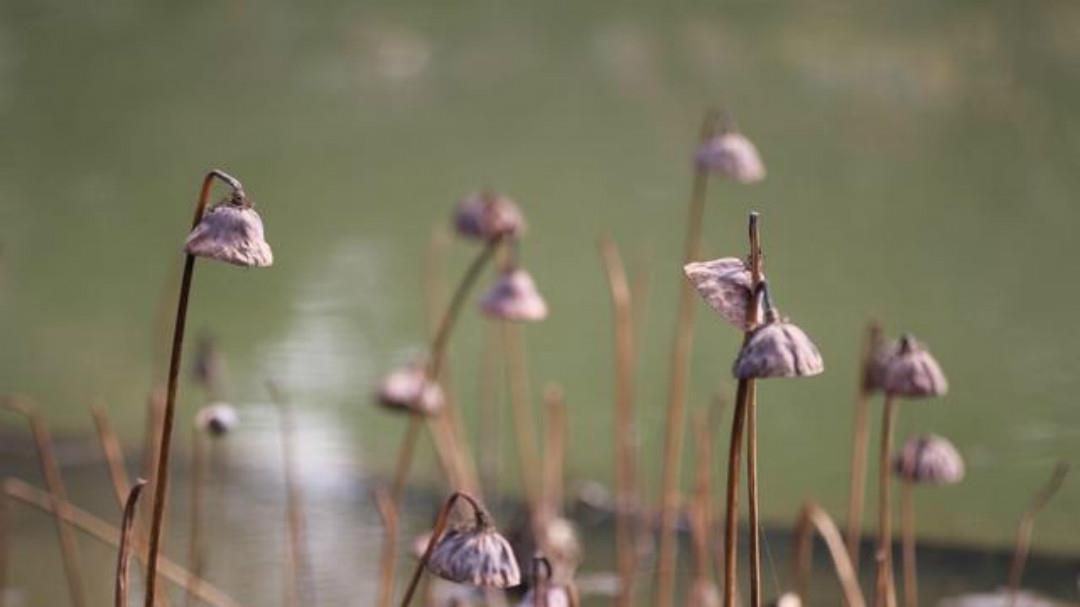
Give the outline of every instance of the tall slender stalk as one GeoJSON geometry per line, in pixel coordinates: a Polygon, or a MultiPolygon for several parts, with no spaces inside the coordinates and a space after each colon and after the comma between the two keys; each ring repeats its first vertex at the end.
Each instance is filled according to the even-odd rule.
{"type": "Polygon", "coordinates": [[[865,493],[865,484],[869,439],[869,402],[871,398],[871,390],[868,381],[869,370],[872,360],[874,346],[880,338],[882,331],[880,324],[875,321],[870,321],[867,326],[860,362],[860,370],[856,394],[852,436],[851,472],[849,487],[849,499],[846,536],[846,546],[857,574],[860,566],[859,556],[865,493]]]}
{"type": "MultiPolygon", "coordinates": [[[[756,381],[752,379],[738,379],[728,456],[724,540],[724,607],[734,607],[736,593],[738,496],[740,463],[744,430],[756,430],[747,419],[756,408],[756,381]]],[[[760,601],[760,588],[753,587],[760,581],[760,571],[754,571],[753,567],[756,557],[759,569],[760,563],[757,541],[758,526],[756,497],[756,438],[751,434],[751,442],[748,446],[748,467],[749,479],[751,551],[751,604],[755,606],[754,596],[760,601]]],[[[752,292],[757,294],[762,275],[757,213],[751,213],[749,219],[750,263],[752,292]]],[[[749,340],[752,330],[759,321],[759,307],[755,298],[751,296],[746,315],[748,327],[744,335],[744,345],[749,340]]]]}
{"type": "Polygon", "coordinates": [[[809,604],[809,585],[812,560],[812,532],[815,527],[824,540],[832,558],[834,569],[843,591],[846,607],[865,607],[866,603],[859,585],[858,577],[839,531],[829,515],[813,502],[807,502],[800,512],[796,526],[793,552],[795,569],[796,592],[804,604],[809,604]]]}
{"type": "MultiPolygon", "coordinates": [[[[160,548],[166,502],[170,451],[172,435],[188,305],[195,264],[195,256],[186,253],[178,298],[171,351],[165,403],[162,420],[154,480],[153,509],[149,540],[145,606],[153,607],[156,596],[157,558],[160,548]]],[[[212,170],[205,175],[196,205],[191,229],[198,225],[208,205],[210,189],[214,179],[219,179],[237,191],[242,191],[242,187],[236,179],[219,170],[212,170]]]]}
{"type": "Polygon", "coordinates": [[[393,593],[398,527],[398,516],[390,495],[383,487],[377,487],[374,492],[375,501],[383,523],[385,537],[380,558],[380,579],[376,607],[390,607],[393,593]]]}
{"type": "Polygon", "coordinates": [[[705,410],[698,410],[693,424],[695,440],[695,476],[693,506],[690,512],[690,525],[693,547],[694,579],[710,579],[710,573],[708,545],[712,527],[712,430],[713,426],[708,421],[709,416],[705,410]]]}
{"type": "Polygon", "coordinates": [[[566,433],[566,405],[563,393],[559,386],[552,384],[545,388],[544,397],[546,412],[545,435],[545,445],[543,461],[543,504],[541,521],[561,515],[564,498],[563,476],[564,472],[566,433]]]}
{"type": "Polygon", "coordinates": [[[1023,572],[1029,552],[1032,532],[1035,518],[1048,502],[1060,488],[1068,471],[1068,464],[1064,461],[1059,461],[1056,465],[1049,480],[1035,496],[1027,510],[1023,514],[1018,525],[1014,555],[1009,572],[1008,585],[1010,596],[1010,603],[1015,606],[1023,572]]]}
{"type": "Polygon", "coordinates": [[[114,591],[115,607],[128,607],[128,573],[136,510],[138,499],[143,488],[146,484],[145,480],[139,479],[131,489],[126,499],[123,511],[122,522],[114,591]]]}
{"type": "Polygon", "coordinates": [[[599,240],[599,248],[608,284],[612,306],[615,358],[614,381],[614,422],[613,426],[615,506],[615,552],[619,582],[615,603],[617,607],[631,607],[634,596],[634,576],[637,566],[636,536],[634,528],[636,493],[636,431],[634,422],[635,348],[634,343],[635,327],[633,311],[633,296],[618,247],[610,237],[604,236],[599,240]]]}
{"type": "Polygon", "coordinates": [[[886,394],[883,415],[878,477],[879,491],[879,517],[877,563],[877,575],[875,589],[875,607],[896,607],[896,601],[893,577],[892,552],[892,511],[890,461],[893,444],[893,438],[896,413],[896,401],[894,395],[886,394]]]}
{"type": "MultiPolygon", "coordinates": [[[[675,530],[679,509],[679,491],[680,463],[685,435],[685,405],[692,345],[695,304],[694,288],[686,281],[680,281],[679,303],[672,349],[662,464],[659,555],[657,569],[657,586],[655,604],[659,607],[670,607],[673,601],[677,540],[675,530]]],[[[688,263],[700,257],[702,228],[707,187],[709,175],[705,168],[695,165],[687,222],[683,261],[688,263]]],[[[708,112],[703,121],[699,139],[703,144],[714,134],[718,116],[713,112],[708,112]]]]}
{"type": "Polygon", "coordinates": [[[510,379],[510,395],[515,443],[520,476],[531,513],[536,513],[540,506],[540,487],[536,477],[538,468],[539,452],[534,427],[528,369],[526,362],[520,327],[510,322],[502,321],[501,325],[503,341],[510,379]]]}
{"type": "Polygon", "coordinates": [[[49,500],[53,507],[64,567],[71,602],[76,607],[85,607],[87,603],[81,566],[78,555],[78,543],[72,531],[65,521],[64,511],[66,510],[67,497],[51,438],[44,420],[38,412],[27,403],[12,397],[4,397],[2,404],[3,408],[21,415],[28,420],[38,454],[39,464],[49,492],[49,500]]]}
{"type": "Polygon", "coordinates": [[[915,532],[914,489],[914,482],[908,479],[903,479],[901,489],[901,521],[904,598],[905,607],[918,607],[918,592],[916,558],[915,532]]]}

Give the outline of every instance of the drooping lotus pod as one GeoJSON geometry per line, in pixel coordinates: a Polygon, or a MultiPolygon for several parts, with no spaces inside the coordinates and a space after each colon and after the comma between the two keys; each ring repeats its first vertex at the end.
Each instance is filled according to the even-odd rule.
{"type": "Polygon", "coordinates": [[[487,241],[503,237],[518,238],[525,232],[525,223],[523,215],[517,204],[507,196],[488,191],[468,195],[455,208],[453,219],[456,232],[463,237],[487,241]]]}
{"type": "Polygon", "coordinates": [[[239,414],[233,406],[224,402],[217,402],[201,408],[195,416],[195,424],[197,428],[213,436],[222,436],[230,432],[239,425],[239,414]]]}
{"type": "Polygon", "coordinates": [[[709,261],[688,263],[684,267],[684,273],[709,306],[726,320],[740,330],[747,330],[747,310],[752,297],[753,286],[751,273],[744,260],[734,257],[727,257],[709,261]]]}
{"type": "Polygon", "coordinates": [[[948,386],[945,376],[938,363],[925,347],[909,334],[904,334],[887,362],[882,386],[885,392],[897,396],[908,398],[920,398],[941,396],[947,392],[948,386]]]}
{"type": "Polygon", "coordinates": [[[824,369],[823,360],[816,346],[801,329],[786,319],[782,319],[776,309],[772,306],[767,283],[763,281],[759,286],[761,299],[764,303],[765,315],[765,322],[754,330],[739,354],[734,365],[734,376],[739,379],[810,376],[820,374],[824,369]]]}
{"type": "Polygon", "coordinates": [[[445,403],[445,396],[439,383],[430,379],[425,365],[421,363],[412,363],[393,370],[382,379],[377,392],[377,401],[388,409],[423,415],[431,415],[439,411],[445,403]]]}
{"type": "Polygon", "coordinates": [[[488,522],[460,526],[447,531],[440,537],[433,550],[427,565],[428,570],[435,575],[454,582],[483,587],[508,588],[520,584],[521,574],[509,542],[488,522]]]}
{"type": "Polygon", "coordinates": [[[480,303],[482,311],[488,316],[496,319],[523,322],[533,322],[542,320],[547,317],[548,309],[546,302],[539,292],[531,275],[521,267],[507,269],[502,273],[496,283],[482,298],[480,303]]]}
{"type": "Polygon", "coordinates": [[[235,265],[247,267],[266,267],[272,265],[273,257],[271,249],[265,238],[263,223],[259,215],[243,195],[235,192],[230,199],[209,209],[190,233],[186,241],[185,248],[186,252],[194,256],[212,259],[235,265]]]}
{"type": "Polygon", "coordinates": [[[894,459],[894,470],[897,475],[906,480],[917,483],[936,484],[953,484],[962,480],[965,473],[965,467],[963,459],[952,443],[943,437],[931,434],[926,434],[909,439],[894,459]]]}
{"type": "Polygon", "coordinates": [[[700,146],[695,155],[695,160],[698,167],[739,183],[753,183],[763,180],[766,173],[765,168],[755,145],[739,132],[725,131],[714,136],[700,146]]]}

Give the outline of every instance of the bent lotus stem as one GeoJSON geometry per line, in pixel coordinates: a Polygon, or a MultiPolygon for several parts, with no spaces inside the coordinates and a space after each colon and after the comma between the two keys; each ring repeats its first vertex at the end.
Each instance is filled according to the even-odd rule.
{"type": "MultiPolygon", "coordinates": [[[[742,445],[744,430],[756,430],[756,422],[747,422],[748,414],[755,412],[756,398],[756,381],[752,378],[740,378],[737,384],[728,458],[724,538],[724,588],[723,607],[734,607],[736,598],[738,492],[742,445]]],[[[762,277],[758,221],[760,216],[752,212],[749,218],[750,261],[751,279],[754,296],[750,298],[746,315],[747,325],[743,342],[745,346],[758,322],[759,298],[764,290],[760,288],[762,277]]],[[[758,554],[757,534],[756,473],[756,439],[748,447],[748,472],[752,475],[750,492],[751,514],[750,522],[752,565],[754,556],[758,554]]],[[[754,581],[760,582],[760,557],[757,556],[758,570],[751,573],[752,583],[751,594],[755,592],[754,581]]],[[[760,590],[758,586],[756,597],[760,602],[760,590]]],[[[757,606],[752,597],[751,604],[757,606]]]]}
{"type": "Polygon", "coordinates": [[[392,599],[398,528],[398,518],[394,504],[388,492],[382,487],[377,487],[374,492],[375,502],[383,523],[385,536],[380,557],[380,580],[376,606],[381,607],[390,607],[392,599]]]}
{"type": "Polygon", "coordinates": [[[871,396],[866,380],[869,367],[872,363],[873,347],[880,337],[882,330],[880,324],[872,320],[867,326],[861,359],[855,403],[855,410],[853,422],[851,466],[846,541],[847,549],[857,573],[860,565],[859,555],[865,494],[865,483],[869,437],[869,403],[871,396]]]}
{"type": "Polygon", "coordinates": [[[1068,464],[1064,461],[1059,461],[1055,466],[1050,478],[1040,491],[1036,494],[1027,510],[1023,514],[1018,525],[1015,550],[1009,573],[1008,584],[1010,599],[1010,606],[1016,603],[1022,577],[1029,551],[1035,518],[1060,488],[1068,471],[1068,464]]]}
{"type": "Polygon", "coordinates": [[[893,437],[896,414],[896,400],[893,394],[886,394],[883,415],[878,477],[879,491],[879,517],[877,561],[877,574],[875,588],[875,607],[895,607],[896,603],[892,559],[892,517],[890,459],[893,447],[893,437]]]}
{"type": "MultiPolygon", "coordinates": [[[[694,289],[687,281],[681,281],[679,289],[679,302],[672,348],[671,367],[668,390],[663,457],[662,461],[659,548],[655,602],[658,607],[671,607],[673,599],[677,551],[677,538],[675,532],[679,509],[679,492],[680,462],[685,436],[685,405],[692,346],[695,303],[694,289]]],[[[696,163],[687,219],[687,230],[684,245],[683,264],[688,263],[700,257],[702,225],[709,173],[705,168],[696,163]]],[[[716,131],[718,113],[710,110],[704,118],[699,137],[701,143],[708,141],[716,131]]]]}
{"type": "Polygon", "coordinates": [[[72,603],[75,607],[85,607],[87,604],[81,567],[78,557],[78,546],[76,538],[65,519],[67,497],[55,452],[46,424],[40,414],[30,405],[17,398],[5,397],[2,403],[3,408],[21,415],[28,420],[38,454],[39,464],[49,492],[49,500],[53,507],[65,574],[72,603]]]}
{"type": "MultiPolygon", "coordinates": [[[[146,590],[145,607],[153,607],[156,595],[157,559],[160,548],[166,501],[171,441],[172,436],[188,306],[196,258],[190,253],[186,253],[177,304],[164,409],[162,417],[154,482],[153,503],[146,577],[146,590]]],[[[222,181],[231,187],[234,196],[243,196],[243,188],[239,181],[222,171],[215,169],[207,173],[203,180],[193,217],[192,230],[198,225],[206,211],[212,184],[215,179],[222,181]]]]}
{"type": "Polygon", "coordinates": [[[128,574],[137,503],[142,490],[147,483],[142,479],[138,479],[131,489],[126,499],[123,513],[114,591],[115,607],[128,607],[128,574]]]}
{"type": "Polygon", "coordinates": [[[804,605],[809,604],[809,584],[812,559],[812,533],[815,529],[825,542],[833,562],[834,570],[840,583],[847,607],[867,607],[860,588],[857,575],[840,533],[830,516],[814,502],[807,502],[800,511],[795,530],[795,544],[794,548],[796,591],[804,605]]]}
{"type": "Polygon", "coordinates": [[[432,530],[430,538],[423,554],[416,567],[401,603],[401,607],[407,607],[411,602],[423,573],[434,549],[445,530],[454,507],[459,500],[464,500],[472,507],[478,527],[489,525],[488,515],[476,499],[466,493],[458,491],[450,495],[439,512],[432,530]]]}

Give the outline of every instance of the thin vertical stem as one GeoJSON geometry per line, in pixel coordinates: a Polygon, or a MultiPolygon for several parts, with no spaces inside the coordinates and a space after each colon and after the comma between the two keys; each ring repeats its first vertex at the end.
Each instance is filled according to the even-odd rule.
{"type": "Polygon", "coordinates": [[[22,415],[28,420],[38,454],[39,464],[49,492],[49,498],[53,508],[64,568],[72,604],[78,607],[85,607],[87,604],[81,567],[78,555],[78,543],[70,527],[66,524],[64,515],[67,508],[66,492],[50,435],[42,417],[34,408],[18,399],[8,397],[3,400],[3,408],[22,415]]]}
{"type": "Polygon", "coordinates": [[[398,519],[393,500],[383,487],[377,487],[374,493],[376,504],[384,526],[384,538],[380,560],[380,579],[377,602],[377,607],[390,607],[393,593],[398,527],[398,519]]]}
{"type": "Polygon", "coordinates": [[[530,512],[536,513],[540,505],[540,496],[536,473],[538,469],[539,453],[534,427],[528,372],[520,328],[511,322],[500,322],[502,329],[503,342],[510,377],[512,418],[517,456],[524,492],[530,507],[530,512]]]}
{"type": "Polygon", "coordinates": [[[877,562],[877,575],[874,607],[895,607],[896,603],[892,569],[892,538],[891,485],[890,462],[896,413],[896,403],[894,395],[886,394],[884,407],[878,477],[879,493],[879,518],[877,562]]]}
{"type": "Polygon", "coordinates": [[[114,592],[115,607],[128,607],[128,573],[137,502],[142,490],[146,484],[146,480],[138,479],[126,498],[123,513],[114,592]]]}
{"type": "Polygon", "coordinates": [[[1035,496],[1031,504],[1021,517],[1017,532],[1014,555],[1010,568],[1008,582],[1011,603],[1015,605],[1022,577],[1029,551],[1035,518],[1053,496],[1060,488],[1068,471],[1068,464],[1064,461],[1059,461],[1056,465],[1049,480],[1035,496]]]}
{"type": "Polygon", "coordinates": [[[901,492],[901,522],[903,565],[904,599],[905,607],[918,607],[918,593],[916,555],[915,532],[914,483],[906,478],[902,483],[901,492]]]}
{"type": "Polygon", "coordinates": [[[853,422],[851,466],[846,541],[846,546],[857,574],[860,564],[859,556],[862,531],[862,516],[864,507],[865,485],[869,440],[869,403],[871,396],[870,387],[867,381],[875,344],[880,338],[882,329],[879,323],[872,321],[867,326],[861,359],[853,422]]]}
{"type": "MultiPolygon", "coordinates": [[[[205,446],[200,428],[194,427],[191,431],[192,468],[191,473],[189,540],[188,566],[190,576],[189,583],[202,577],[204,564],[203,525],[205,469],[205,446]]],[[[195,603],[195,598],[191,592],[190,585],[185,598],[185,606],[192,607],[195,603]]]]}
{"type": "Polygon", "coordinates": [[[406,430],[399,447],[391,493],[391,498],[395,504],[399,504],[404,491],[404,487],[415,451],[415,447],[422,423],[422,417],[415,415],[410,415],[406,430]]]}
{"type": "Polygon", "coordinates": [[[546,408],[545,438],[546,438],[543,462],[543,505],[541,520],[547,520],[561,514],[564,497],[563,481],[565,454],[566,420],[566,405],[563,393],[559,386],[552,384],[545,389],[544,397],[546,408]]]}
{"type": "Polygon", "coordinates": [[[129,483],[119,442],[109,422],[107,414],[103,408],[95,405],[91,409],[99,439],[107,464],[111,481],[116,499],[120,507],[124,508],[129,491],[128,487],[129,483]]]}
{"type": "MultiPolygon", "coordinates": [[[[194,270],[195,257],[186,253],[180,286],[172,342],[165,404],[163,413],[154,480],[153,508],[150,532],[147,569],[145,607],[154,607],[157,583],[157,558],[159,554],[166,501],[170,451],[172,435],[188,305],[194,270]]],[[[212,170],[204,177],[193,218],[192,229],[198,225],[207,207],[211,185],[215,178],[220,179],[231,186],[236,191],[242,191],[239,181],[218,170],[212,170]]]]}
{"type": "Polygon", "coordinates": [[[695,440],[695,473],[693,506],[690,511],[690,528],[693,547],[694,567],[693,575],[695,579],[710,579],[710,573],[708,544],[712,525],[712,430],[713,426],[708,421],[708,414],[703,410],[698,410],[693,423],[695,440]]]}
{"type": "MultiPolygon", "coordinates": [[[[685,405],[692,345],[695,298],[692,286],[686,281],[680,281],[678,310],[672,349],[662,464],[659,551],[657,570],[657,584],[655,604],[659,607],[671,607],[673,599],[675,572],[677,557],[677,539],[675,530],[679,509],[679,489],[680,467],[685,431],[685,405]]],[[[709,174],[704,168],[695,166],[687,222],[683,261],[688,263],[700,257],[703,217],[709,174]]],[[[708,112],[703,122],[700,134],[701,143],[708,140],[715,131],[716,113],[708,112]]]]}
{"type": "Polygon", "coordinates": [[[747,474],[748,496],[750,576],[750,607],[761,607],[761,570],[760,537],[762,531],[760,527],[757,466],[757,442],[756,421],[757,417],[756,386],[752,383],[748,388],[746,419],[747,445],[747,474]]]}

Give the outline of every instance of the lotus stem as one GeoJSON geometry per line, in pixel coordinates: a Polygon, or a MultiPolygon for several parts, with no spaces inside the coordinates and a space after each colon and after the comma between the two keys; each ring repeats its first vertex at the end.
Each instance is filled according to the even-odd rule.
{"type": "Polygon", "coordinates": [[[901,514],[902,558],[905,607],[918,607],[918,590],[916,556],[914,493],[914,483],[906,478],[902,483],[901,490],[901,514]]]}
{"type": "Polygon", "coordinates": [[[524,491],[531,512],[536,513],[540,506],[540,498],[536,472],[539,468],[539,452],[534,428],[528,371],[520,327],[503,320],[501,324],[503,342],[510,379],[510,398],[517,459],[524,491]]]}
{"type": "Polygon", "coordinates": [[[690,527],[693,546],[694,566],[694,576],[698,579],[709,579],[710,573],[708,544],[712,525],[712,444],[711,435],[713,426],[709,422],[706,410],[700,410],[696,413],[694,422],[695,450],[695,482],[693,504],[690,514],[690,527]]]}
{"type": "Polygon", "coordinates": [[[2,404],[3,408],[21,415],[28,420],[38,454],[39,464],[49,492],[49,498],[54,506],[55,520],[71,602],[76,607],[85,607],[87,603],[81,567],[78,555],[78,544],[75,536],[65,521],[64,511],[67,498],[59,466],[48,430],[43,418],[32,406],[16,398],[4,397],[2,404]]]}
{"type": "Polygon", "coordinates": [[[895,607],[896,602],[892,568],[892,540],[891,487],[890,460],[893,447],[893,437],[896,414],[896,403],[894,395],[886,394],[884,407],[878,479],[879,489],[879,519],[877,561],[877,573],[875,597],[875,607],[895,607]]]}
{"type": "Polygon", "coordinates": [[[123,514],[115,582],[115,607],[128,607],[128,571],[132,544],[137,502],[141,492],[146,484],[146,480],[138,479],[130,491],[126,499],[123,514]]]}
{"type": "Polygon", "coordinates": [[[604,235],[598,243],[608,284],[612,306],[615,358],[614,381],[614,422],[613,426],[615,505],[614,512],[616,565],[619,582],[615,603],[616,607],[631,607],[634,596],[634,576],[637,566],[636,535],[634,525],[636,494],[636,433],[634,419],[635,352],[634,337],[636,330],[633,313],[633,296],[618,247],[610,237],[604,235]]]}
{"type": "Polygon", "coordinates": [[[465,500],[472,508],[477,520],[478,525],[487,524],[487,515],[476,499],[466,493],[458,491],[451,494],[447,499],[439,512],[432,530],[432,533],[424,552],[416,567],[400,606],[407,607],[411,602],[423,572],[439,539],[445,531],[454,506],[458,500],[465,500]]]}
{"type": "Polygon", "coordinates": [[[562,390],[558,385],[552,384],[545,389],[544,397],[546,408],[545,436],[546,440],[543,462],[543,506],[539,518],[542,522],[560,514],[564,500],[563,475],[564,475],[566,422],[566,404],[562,390]]]}
{"type": "MultiPolygon", "coordinates": [[[[7,478],[4,482],[4,493],[9,497],[51,514],[60,513],[66,523],[104,544],[119,548],[120,540],[120,531],[105,521],[73,505],[65,500],[56,501],[48,493],[15,478],[7,478]]],[[[205,580],[197,580],[192,587],[194,593],[202,600],[214,607],[242,607],[239,603],[205,580]]],[[[183,588],[187,588],[189,575],[185,569],[162,555],[159,561],[161,575],[183,588]]]]}
{"type": "Polygon", "coordinates": [[[374,492],[375,501],[384,526],[384,538],[380,560],[380,581],[377,602],[377,607],[390,607],[392,599],[394,580],[398,526],[397,512],[390,494],[382,487],[377,487],[374,492]]]}
{"type": "MultiPolygon", "coordinates": [[[[679,511],[679,488],[680,464],[685,432],[685,405],[692,345],[695,302],[694,288],[686,281],[680,281],[679,302],[672,349],[662,464],[659,553],[657,568],[657,584],[655,604],[659,607],[672,607],[675,573],[677,557],[677,540],[675,529],[679,511]]],[[[688,263],[700,257],[703,216],[709,175],[707,169],[695,164],[687,222],[683,261],[688,263]]],[[[716,131],[717,114],[709,111],[704,118],[699,139],[704,144],[716,131]]]]}
{"type": "MultiPolygon", "coordinates": [[[[157,559],[160,548],[166,502],[170,451],[175,412],[188,305],[195,264],[195,256],[186,253],[180,286],[173,334],[165,404],[162,419],[154,479],[153,509],[149,539],[145,607],[153,607],[156,596],[157,559]]],[[[237,195],[243,192],[241,184],[234,178],[219,170],[211,170],[204,178],[195,210],[191,229],[196,227],[205,213],[213,180],[218,179],[228,184],[237,195]]]]}
{"type": "Polygon", "coordinates": [[[860,566],[859,556],[862,531],[862,518],[864,506],[866,469],[869,441],[869,403],[871,396],[866,380],[874,346],[882,332],[880,324],[872,320],[867,326],[860,363],[860,369],[856,394],[852,436],[851,474],[850,479],[846,542],[847,549],[857,573],[860,566]]]}
{"type": "Polygon", "coordinates": [[[1058,461],[1048,481],[1034,497],[1028,508],[1021,517],[1017,530],[1015,550],[1009,572],[1008,585],[1010,596],[1010,603],[1015,606],[1023,573],[1029,552],[1035,518],[1060,488],[1068,471],[1068,464],[1064,461],[1058,461]]]}
{"type": "Polygon", "coordinates": [[[813,502],[807,502],[801,510],[796,524],[794,553],[796,568],[796,591],[804,605],[809,603],[809,584],[812,554],[812,532],[815,528],[826,544],[833,562],[834,569],[843,591],[846,607],[867,607],[860,588],[856,571],[844,545],[843,539],[837,527],[829,515],[813,502]]]}

